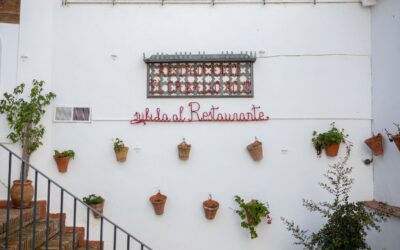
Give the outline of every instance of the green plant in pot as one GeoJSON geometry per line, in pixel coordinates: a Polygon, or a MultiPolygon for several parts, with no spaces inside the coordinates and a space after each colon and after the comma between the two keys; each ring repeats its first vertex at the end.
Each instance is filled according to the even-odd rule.
{"type": "Polygon", "coordinates": [[[93,194],[83,198],[83,201],[88,205],[96,210],[98,212],[92,211],[95,218],[99,218],[101,217],[103,213],[104,205],[105,201],[103,197],[93,194]]]}
{"type": "Polygon", "coordinates": [[[323,149],[325,149],[326,155],[332,157],[337,156],[339,149],[340,145],[343,141],[343,144],[348,135],[344,134],[344,129],[339,130],[339,129],[335,127],[335,122],[331,123],[331,128],[330,130],[326,132],[320,133],[313,131],[313,136],[312,141],[313,145],[317,152],[317,156],[320,157],[321,154],[323,149]]]}
{"type": "Polygon", "coordinates": [[[26,164],[22,164],[21,172],[20,175],[21,179],[13,181],[13,185],[11,189],[11,199],[14,207],[29,207],[30,204],[33,197],[33,188],[31,180],[28,180],[29,167],[25,165],[29,164],[31,154],[37,150],[42,144],[42,139],[45,132],[45,128],[40,123],[46,111],[45,109],[56,96],[53,92],[43,93],[44,81],[33,80],[32,87],[28,96],[24,97],[25,84],[21,84],[14,88],[12,93],[4,92],[4,98],[0,100],[0,114],[5,114],[8,125],[11,131],[6,138],[10,139],[13,143],[19,142],[22,147],[22,158],[26,164]],[[23,185],[24,194],[23,201],[20,196],[20,191],[23,185]]]}
{"type": "MultiPolygon", "coordinates": [[[[269,219],[269,211],[267,205],[257,200],[252,200],[249,202],[245,203],[241,197],[236,195],[235,198],[236,203],[239,205],[240,209],[234,211],[241,217],[241,227],[249,230],[251,239],[257,238],[258,235],[255,229],[262,221],[263,218],[267,217],[269,219]]],[[[270,219],[266,221],[269,223],[270,219]]]]}
{"type": "Polygon", "coordinates": [[[67,172],[69,161],[70,159],[75,157],[75,152],[72,150],[68,150],[61,152],[60,153],[57,149],[56,151],[55,149],[53,157],[55,159],[59,172],[63,173],[67,172]]]}
{"type": "Polygon", "coordinates": [[[400,152],[400,125],[395,123],[393,124],[397,127],[397,131],[398,130],[396,134],[389,133],[387,129],[385,129],[385,131],[388,137],[390,142],[394,142],[400,152]]]}
{"type": "Polygon", "coordinates": [[[117,139],[113,140],[114,147],[114,151],[116,156],[117,161],[121,162],[125,162],[126,160],[129,148],[125,146],[125,145],[122,139],[116,138],[117,139]]]}
{"type": "Polygon", "coordinates": [[[303,199],[303,206],[312,212],[317,212],[321,214],[324,219],[324,224],[318,231],[310,233],[306,230],[302,229],[292,221],[282,218],[281,219],[296,240],[293,244],[301,245],[306,249],[325,249],[330,250],[355,249],[370,249],[365,239],[369,230],[374,229],[380,231],[379,223],[386,220],[387,214],[381,212],[368,210],[361,202],[353,202],[349,201],[351,188],[354,181],[350,176],[352,171],[352,167],[348,167],[347,164],[350,157],[351,144],[346,143],[346,153],[345,157],[336,163],[329,165],[329,168],[325,174],[326,182],[319,183],[320,186],[333,196],[333,201],[327,202],[328,201],[316,202],[311,200],[303,199]]]}

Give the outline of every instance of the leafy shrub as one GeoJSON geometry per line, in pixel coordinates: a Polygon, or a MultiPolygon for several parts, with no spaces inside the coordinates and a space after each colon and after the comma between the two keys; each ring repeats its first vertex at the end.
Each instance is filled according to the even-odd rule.
{"type": "Polygon", "coordinates": [[[369,247],[365,241],[366,231],[370,229],[380,230],[378,223],[386,220],[387,214],[377,211],[369,211],[360,202],[349,202],[349,193],[354,180],[349,177],[353,167],[347,167],[346,165],[349,159],[351,150],[351,144],[346,144],[346,156],[337,163],[330,165],[325,176],[327,179],[327,183],[319,183],[321,187],[330,193],[334,196],[333,202],[315,202],[311,200],[303,199],[303,204],[309,211],[321,213],[323,217],[327,218],[326,224],[317,232],[309,234],[307,230],[303,230],[292,221],[281,218],[288,229],[297,240],[294,244],[298,245],[302,245],[307,249],[325,249],[330,250],[355,249],[368,249],[369,247]]]}
{"type": "Polygon", "coordinates": [[[84,197],[83,200],[87,205],[93,205],[100,204],[104,202],[104,199],[100,196],[94,195],[96,194],[92,194],[87,197],[84,197]]]}
{"type": "Polygon", "coordinates": [[[54,157],[57,158],[64,158],[62,157],[74,158],[75,154],[76,153],[72,150],[67,150],[60,153],[58,150],[55,150],[54,153],[54,157]]]}

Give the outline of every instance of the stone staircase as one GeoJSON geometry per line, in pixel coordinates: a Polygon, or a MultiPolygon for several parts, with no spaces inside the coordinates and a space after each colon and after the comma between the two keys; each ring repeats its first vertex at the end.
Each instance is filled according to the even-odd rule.
{"type": "MultiPolygon", "coordinates": [[[[75,227],[75,242],[73,235],[73,227],[65,227],[65,222],[66,214],[61,215],[62,220],[61,232],[60,230],[60,214],[50,214],[49,218],[47,250],[59,250],[59,243],[60,231],[62,234],[62,250],[82,249],[86,249],[86,240],[84,239],[85,229],[82,227],[75,227]]],[[[8,250],[18,250],[19,238],[19,227],[21,220],[23,225],[21,246],[25,250],[31,250],[33,245],[33,233],[34,209],[30,208],[24,209],[21,218],[19,209],[10,208],[8,250]]],[[[37,204],[36,221],[35,236],[36,240],[35,245],[35,249],[46,250],[46,201],[38,201],[37,204]]],[[[6,223],[7,210],[5,205],[6,201],[0,201],[0,243],[4,245],[5,241],[6,223]]],[[[100,250],[100,242],[96,241],[89,241],[90,250],[100,250]]]]}

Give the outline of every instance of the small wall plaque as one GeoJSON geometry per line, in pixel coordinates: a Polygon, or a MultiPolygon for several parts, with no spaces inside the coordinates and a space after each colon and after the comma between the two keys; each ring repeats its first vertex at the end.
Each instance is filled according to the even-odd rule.
{"type": "Polygon", "coordinates": [[[195,55],[189,54],[161,55],[154,55],[144,60],[147,65],[147,98],[153,98],[204,97],[253,97],[253,64],[256,59],[255,53],[250,53],[232,54],[227,53],[225,54],[199,54],[195,55]]]}

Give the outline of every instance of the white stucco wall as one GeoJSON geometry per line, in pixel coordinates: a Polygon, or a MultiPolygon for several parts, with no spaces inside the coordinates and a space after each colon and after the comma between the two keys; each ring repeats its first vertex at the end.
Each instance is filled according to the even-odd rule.
{"type": "MultiPolygon", "coordinates": [[[[372,97],[373,129],[375,133],[384,133],[384,127],[393,133],[397,131],[392,122],[399,123],[400,112],[399,108],[399,100],[396,93],[400,90],[399,79],[400,81],[400,73],[397,68],[400,63],[400,2],[395,0],[381,0],[372,10],[372,73],[373,93],[372,97]]],[[[397,191],[400,187],[399,179],[400,173],[398,161],[400,158],[400,154],[394,143],[390,143],[385,135],[384,151],[384,156],[374,158],[374,199],[393,205],[400,206],[400,196],[397,191]]],[[[381,241],[376,240],[375,235],[370,234],[372,245],[375,249],[397,249],[400,245],[400,236],[398,228],[400,227],[400,220],[396,218],[391,218],[388,222],[382,225],[381,241]]]]}
{"type": "MultiPolygon", "coordinates": [[[[322,131],[327,129],[332,121],[349,133],[354,146],[351,162],[356,180],[352,195],[354,200],[369,200],[373,198],[373,174],[371,166],[365,166],[361,160],[370,156],[362,141],[371,134],[371,117],[370,10],[357,4],[330,4],[222,5],[213,7],[206,5],[123,5],[114,7],[106,5],[74,5],[63,7],[57,1],[41,0],[36,1],[22,0],[22,10],[20,52],[29,56],[29,60],[20,64],[18,80],[29,82],[34,78],[47,80],[49,89],[57,93],[56,105],[87,105],[93,108],[93,122],[89,124],[56,124],[51,122],[51,113],[46,116],[45,123],[48,127],[45,146],[33,156],[32,163],[80,197],[93,193],[101,194],[106,198],[105,214],[155,249],[228,249],[233,250],[254,249],[295,249],[293,239],[278,218],[282,216],[293,219],[305,228],[316,229],[322,224],[321,216],[309,214],[301,205],[301,198],[324,200],[332,198],[318,187],[328,163],[335,161],[324,157],[317,159],[310,141],[312,130],[322,131]],[[146,107],[161,107],[169,112],[175,112],[180,105],[186,105],[190,99],[146,99],[146,68],[141,54],[205,51],[214,54],[225,50],[238,52],[249,50],[267,52],[258,58],[254,66],[255,97],[251,99],[197,99],[204,108],[214,104],[228,111],[246,111],[253,104],[260,105],[272,120],[264,123],[207,123],[130,125],[128,121],[135,111],[141,111],[146,107]],[[258,227],[259,239],[250,240],[246,231],[241,228],[239,219],[230,208],[236,208],[232,197],[237,194],[247,199],[255,198],[269,202],[273,220],[272,225],[263,224],[258,227]],[[51,155],[51,149],[73,149],[77,153],[66,174],[59,174],[51,155]],[[169,197],[163,217],[156,217],[147,198],[160,188],[169,197]],[[220,209],[214,221],[206,221],[200,204],[209,193],[221,203],[220,209]],[[111,139],[117,137],[122,138],[131,149],[126,164],[115,162],[111,139]],[[265,159],[258,163],[252,162],[245,148],[253,139],[255,135],[263,142],[265,159]],[[184,136],[193,145],[189,162],[178,161],[176,146],[184,136]],[[118,54],[117,60],[110,59],[113,52],[118,54]],[[281,153],[282,148],[288,149],[286,154],[281,153]]],[[[91,240],[98,239],[98,222],[92,219],[91,240]]],[[[85,210],[79,208],[78,223],[83,226],[86,220],[85,210]]],[[[110,248],[112,232],[110,227],[106,229],[106,249],[110,248]]],[[[71,200],[66,198],[69,225],[72,219],[71,200]]],[[[54,197],[52,207],[57,208],[59,201],[54,197]]],[[[126,241],[120,241],[117,248],[122,249],[126,241]]],[[[44,185],[39,196],[45,198],[44,185]]]]}
{"type": "MultiPolygon", "coordinates": [[[[15,24],[8,24],[0,23],[0,94],[5,90],[11,90],[16,84],[17,80],[18,43],[19,41],[19,25],[15,24]]],[[[7,125],[1,122],[0,127],[0,141],[2,142],[6,141],[5,136],[6,138],[7,125]]]]}

